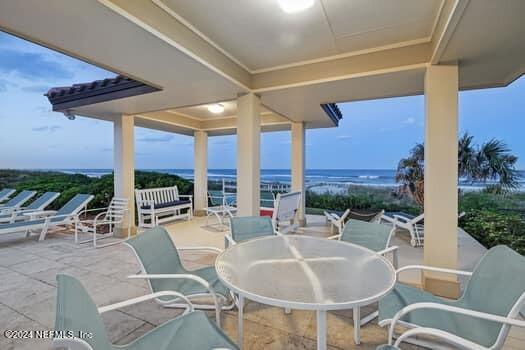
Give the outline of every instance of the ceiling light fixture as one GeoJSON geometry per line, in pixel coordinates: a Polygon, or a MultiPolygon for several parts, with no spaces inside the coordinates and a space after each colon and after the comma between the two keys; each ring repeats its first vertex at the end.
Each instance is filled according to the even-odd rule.
{"type": "Polygon", "coordinates": [[[224,106],[221,104],[211,104],[213,105],[208,105],[208,111],[215,114],[219,114],[223,112],[224,112],[224,106]]]}
{"type": "Polygon", "coordinates": [[[314,5],[314,0],[278,0],[278,2],[282,10],[287,13],[294,13],[299,12],[305,10],[309,8],[314,5]]]}

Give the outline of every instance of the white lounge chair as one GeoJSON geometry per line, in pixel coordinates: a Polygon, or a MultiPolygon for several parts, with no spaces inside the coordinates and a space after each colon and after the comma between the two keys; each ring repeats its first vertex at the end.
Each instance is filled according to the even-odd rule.
{"type": "Polygon", "coordinates": [[[18,209],[25,203],[30,200],[33,196],[35,196],[37,192],[36,191],[32,191],[24,190],[9,200],[4,204],[0,205],[0,214],[8,214],[18,209]]]}
{"type": "MultiPolygon", "coordinates": [[[[390,215],[383,215],[382,217],[383,219],[392,223],[394,228],[401,228],[409,231],[411,238],[411,246],[416,247],[423,246],[424,242],[424,213],[417,216],[413,216],[408,214],[402,213],[394,213],[390,215]]],[[[463,212],[458,215],[458,218],[464,217],[465,213],[463,212]]]]}
{"type": "Polygon", "coordinates": [[[0,203],[6,200],[16,191],[15,189],[5,188],[0,191],[0,203]]]}
{"type": "Polygon", "coordinates": [[[78,214],[94,197],[93,195],[83,194],[77,194],[60,209],[57,211],[53,211],[31,212],[29,221],[23,221],[5,224],[0,224],[0,234],[7,234],[21,232],[25,232],[28,237],[33,230],[40,230],[39,237],[39,241],[44,240],[49,229],[56,227],[72,224],[78,219],[78,214]]]}
{"type": "Polygon", "coordinates": [[[363,211],[352,211],[351,209],[347,209],[341,216],[337,212],[331,211],[324,211],[324,214],[328,223],[330,223],[331,227],[331,233],[333,235],[334,227],[338,229],[338,233],[341,234],[344,228],[345,223],[348,219],[352,219],[374,223],[380,223],[382,217],[384,213],[384,210],[378,211],[369,211],[371,212],[363,211]]]}
{"type": "Polygon", "coordinates": [[[25,207],[18,208],[17,210],[13,210],[10,214],[4,214],[0,215],[0,223],[11,223],[17,221],[24,221],[29,219],[29,214],[36,212],[42,211],[57,198],[61,194],[58,192],[46,192],[38,198],[25,207]]]}
{"type": "Polygon", "coordinates": [[[97,245],[97,240],[99,240],[114,237],[114,232],[116,225],[123,223],[127,216],[127,239],[131,238],[131,216],[127,215],[129,199],[114,197],[111,201],[108,207],[85,210],[81,213],[98,213],[93,219],[77,220],[75,223],[75,243],[83,244],[86,243],[93,242],[93,248],[110,246],[122,242],[124,239],[120,239],[101,245],[97,245]],[[92,234],[94,238],[79,241],[78,236],[78,231],[92,234]],[[104,233],[101,232],[100,227],[107,226],[108,231],[104,233]]]}

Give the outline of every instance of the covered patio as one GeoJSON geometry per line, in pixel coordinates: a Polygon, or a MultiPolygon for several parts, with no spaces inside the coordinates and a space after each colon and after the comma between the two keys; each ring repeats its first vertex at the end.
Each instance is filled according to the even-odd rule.
{"type": "MultiPolygon", "coordinates": [[[[291,189],[303,193],[297,217],[301,234],[327,236],[327,228],[320,217],[307,217],[305,205],[305,148],[308,129],[337,127],[342,116],[336,103],[425,94],[425,243],[422,249],[411,248],[401,240],[401,265],[416,263],[448,269],[472,269],[484,250],[458,228],[458,91],[507,85],[524,73],[525,43],[524,2],[515,0],[502,3],[489,1],[443,0],[402,2],[382,1],[376,4],[365,1],[313,1],[305,12],[289,13],[280,1],[214,1],[213,10],[206,1],[139,0],[104,0],[79,2],[29,0],[4,2],[0,6],[0,29],[114,72],[118,77],[50,89],[47,95],[53,110],[71,119],[84,117],[110,121],[114,130],[114,196],[129,199],[129,218],[117,227],[123,234],[129,230],[125,222],[131,222],[135,233],[134,182],[135,161],[134,126],[194,136],[194,208],[197,215],[191,222],[168,225],[173,241],[186,245],[214,245],[223,249],[223,235],[202,230],[202,213],[208,205],[208,138],[220,135],[237,135],[237,216],[251,216],[260,214],[260,132],[291,131],[291,189]]],[[[15,326],[52,326],[54,274],[67,271],[84,279],[98,303],[108,303],[145,293],[145,283],[127,281],[126,274],[137,272],[132,257],[121,244],[102,250],[78,249],[65,237],[55,236],[45,242],[4,242],[0,256],[6,259],[2,272],[9,282],[0,301],[3,315],[15,326]]],[[[286,316],[281,310],[248,304],[245,349],[311,349],[315,347],[315,320],[309,312],[295,311],[286,316]]],[[[108,323],[114,341],[122,343],[159,324],[166,310],[133,310],[117,313],[108,323]]],[[[408,276],[408,282],[442,297],[458,298],[462,281],[449,274],[429,272],[408,276]]],[[[329,319],[328,344],[335,349],[352,348],[350,314],[332,312],[329,319]]],[[[363,343],[359,348],[373,348],[386,341],[386,331],[373,324],[363,328],[363,343]]],[[[234,311],[224,313],[224,329],[235,340],[234,311]]],[[[522,333],[513,333],[505,348],[521,348],[525,339],[522,333]]],[[[189,266],[200,266],[201,258],[187,257],[189,266]]]]}
{"type": "MultiPolygon", "coordinates": [[[[139,267],[130,249],[122,244],[96,250],[87,245],[80,249],[74,242],[71,232],[50,234],[46,241],[38,242],[20,237],[0,237],[0,275],[5,283],[0,288],[0,312],[6,329],[52,329],[55,321],[56,273],[67,273],[79,278],[99,306],[146,294],[150,291],[145,282],[127,279],[128,275],[136,273],[139,267]]],[[[266,306],[255,302],[248,302],[244,311],[245,323],[244,349],[288,349],[293,350],[314,349],[316,344],[316,324],[314,312],[295,310],[290,314],[285,314],[283,309],[266,306]]],[[[109,313],[103,317],[110,339],[116,344],[125,344],[157,326],[181,313],[181,310],[164,308],[152,301],[109,313]]],[[[373,323],[362,328],[362,343],[356,346],[353,341],[352,311],[329,312],[328,319],[328,349],[373,349],[386,342],[387,330],[373,323]]],[[[205,218],[199,217],[189,222],[182,221],[166,225],[175,243],[179,246],[194,246],[206,244],[222,249],[224,242],[222,235],[205,227],[205,218]]],[[[471,270],[485,250],[482,246],[463,232],[459,232],[460,269],[471,270]]],[[[400,246],[400,266],[422,263],[422,252],[411,247],[407,236],[400,232],[394,243],[400,246]]],[[[296,233],[326,238],[331,233],[324,217],[307,215],[308,225],[296,233]]],[[[34,340],[26,341],[2,338],[0,342],[1,349],[51,349],[50,341],[34,340]]],[[[214,256],[202,254],[184,254],[184,263],[190,270],[213,264],[214,256]]],[[[233,339],[237,339],[237,310],[223,312],[222,318],[224,331],[233,339]]],[[[514,329],[510,334],[503,349],[514,350],[521,349],[525,336],[524,330],[514,329]]],[[[419,283],[419,275],[403,274],[403,283],[419,283]]],[[[419,349],[415,346],[405,345],[402,349],[419,349]]],[[[362,312],[367,313],[376,306],[372,306],[362,312]]],[[[208,312],[211,318],[214,312],[208,312]]]]}

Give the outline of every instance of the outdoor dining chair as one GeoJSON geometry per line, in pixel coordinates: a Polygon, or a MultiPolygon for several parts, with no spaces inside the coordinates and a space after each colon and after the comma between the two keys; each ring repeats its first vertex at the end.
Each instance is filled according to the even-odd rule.
{"type": "MultiPolygon", "coordinates": [[[[141,273],[137,275],[132,275],[128,278],[138,278],[147,280],[150,288],[153,293],[165,291],[177,291],[185,295],[191,300],[207,297],[212,299],[213,303],[206,303],[202,302],[195,304],[195,308],[215,310],[217,324],[220,325],[220,310],[230,310],[235,306],[234,299],[229,289],[220,282],[214,266],[206,267],[191,271],[187,270],[183,265],[179,255],[179,251],[209,251],[220,254],[220,249],[212,247],[193,247],[177,248],[165,228],[158,226],[132,238],[123,243],[130,247],[136,256],[141,268],[141,273]]],[[[180,303],[180,297],[163,296],[155,299],[158,303],[166,307],[180,308],[186,305],[180,303]]]]}
{"type": "MultiPolygon", "coordinates": [[[[429,293],[407,285],[397,283],[394,289],[383,299],[379,303],[379,326],[390,325],[389,341],[391,345],[394,332],[394,328],[398,325],[416,329],[423,327],[435,329],[436,336],[458,343],[468,349],[501,349],[511,326],[525,327],[525,322],[517,319],[518,315],[525,304],[525,257],[505,246],[496,246],[487,251],[473,272],[462,271],[423,266],[406,266],[397,270],[397,274],[409,270],[418,270],[445,273],[470,277],[460,298],[452,301],[441,299],[429,293]]],[[[427,341],[410,339],[406,341],[431,348],[436,344],[427,341]]]]}
{"type": "Polygon", "coordinates": [[[271,218],[264,216],[249,216],[247,217],[234,217],[230,219],[230,225],[231,233],[225,235],[225,245],[226,249],[230,244],[235,244],[246,240],[264,236],[276,235],[280,233],[274,230],[273,224],[271,218]]]}
{"type": "Polygon", "coordinates": [[[140,350],[158,350],[191,349],[198,350],[221,349],[238,350],[238,346],[232,341],[214,324],[209,320],[205,313],[198,311],[194,311],[192,303],[181,293],[173,291],[162,291],[97,308],[90,296],[80,282],[72,276],[61,274],[57,274],[57,294],[55,328],[55,337],[52,343],[54,349],[111,350],[119,349],[140,350]],[[186,303],[186,310],[182,315],[164,323],[149,331],[128,344],[116,346],[112,344],[108,338],[101,314],[140,303],[148,300],[164,297],[176,298],[186,303]],[[79,337],[80,331],[89,336],[79,337]]]}
{"type": "MultiPolygon", "coordinates": [[[[329,237],[329,239],[335,239],[365,247],[377,253],[377,254],[385,256],[392,253],[392,264],[397,270],[398,262],[398,246],[390,246],[391,238],[394,232],[393,228],[383,224],[366,222],[361,220],[349,219],[345,225],[342,233],[340,234],[329,237]]],[[[365,317],[361,318],[359,326],[362,326],[370,322],[378,316],[378,311],[374,311],[365,317]]]]}

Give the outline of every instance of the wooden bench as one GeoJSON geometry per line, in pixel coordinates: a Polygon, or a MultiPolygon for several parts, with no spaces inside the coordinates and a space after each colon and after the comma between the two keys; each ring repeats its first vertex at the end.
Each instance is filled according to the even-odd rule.
{"type": "Polygon", "coordinates": [[[135,190],[136,201],[139,218],[139,228],[151,228],[157,226],[162,223],[178,219],[186,218],[188,220],[192,219],[193,212],[192,195],[179,195],[177,186],[170,187],[147,189],[135,190]]]}

